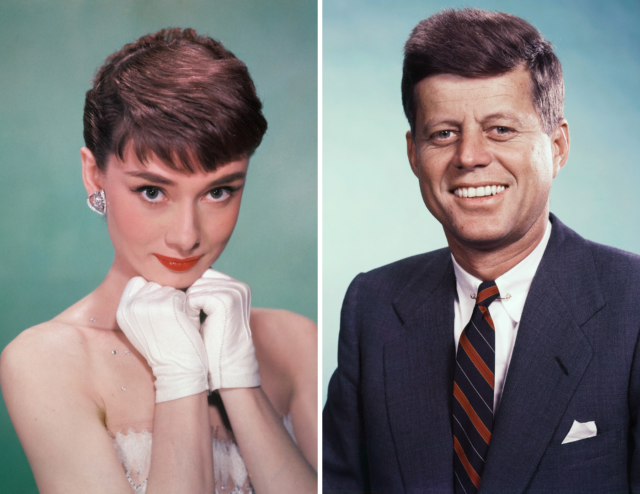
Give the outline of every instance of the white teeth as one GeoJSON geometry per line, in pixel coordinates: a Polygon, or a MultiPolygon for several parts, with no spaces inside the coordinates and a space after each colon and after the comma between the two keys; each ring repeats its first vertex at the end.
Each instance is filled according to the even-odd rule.
{"type": "Polygon", "coordinates": [[[506,189],[506,186],[498,185],[487,186],[458,188],[453,191],[456,196],[465,198],[482,197],[494,195],[498,194],[506,189]]]}

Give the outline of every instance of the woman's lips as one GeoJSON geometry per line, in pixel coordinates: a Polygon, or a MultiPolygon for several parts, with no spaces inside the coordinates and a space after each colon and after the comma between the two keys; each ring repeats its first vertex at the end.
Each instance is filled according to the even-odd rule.
{"type": "Polygon", "coordinates": [[[166,267],[174,271],[185,271],[190,269],[197,264],[197,263],[202,256],[193,257],[189,258],[182,258],[182,259],[163,256],[159,254],[154,253],[153,255],[166,267]]]}

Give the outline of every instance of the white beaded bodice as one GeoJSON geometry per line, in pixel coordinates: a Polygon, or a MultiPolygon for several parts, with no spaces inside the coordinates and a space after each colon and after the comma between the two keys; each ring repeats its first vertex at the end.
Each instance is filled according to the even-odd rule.
{"type": "MultiPolygon", "coordinates": [[[[136,494],[145,494],[151,459],[152,433],[147,431],[137,432],[130,430],[125,434],[118,431],[112,439],[117,455],[122,465],[128,480],[136,494]]],[[[247,494],[253,492],[250,484],[249,477],[237,445],[231,442],[212,438],[213,457],[214,465],[215,494],[247,494]]],[[[283,420],[286,429],[295,441],[290,415],[286,415],[283,420]]]]}

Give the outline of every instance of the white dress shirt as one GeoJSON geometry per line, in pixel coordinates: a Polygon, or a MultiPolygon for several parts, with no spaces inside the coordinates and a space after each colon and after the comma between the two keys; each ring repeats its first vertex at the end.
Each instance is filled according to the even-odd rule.
{"type": "MultiPolygon", "coordinates": [[[[498,408],[517,334],[519,323],[525,303],[532,281],[545,250],[551,233],[551,223],[548,222],[543,239],[527,257],[507,272],[495,280],[501,298],[490,303],[489,310],[495,326],[495,353],[494,416],[498,408]]],[[[458,264],[452,254],[457,288],[457,298],[454,303],[454,334],[456,349],[463,330],[470,320],[475,304],[475,297],[482,281],[468,273],[458,264]]]]}

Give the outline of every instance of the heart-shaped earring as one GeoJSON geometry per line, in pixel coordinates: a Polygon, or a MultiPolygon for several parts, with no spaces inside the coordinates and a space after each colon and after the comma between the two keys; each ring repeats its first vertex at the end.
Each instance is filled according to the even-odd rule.
{"type": "Polygon", "coordinates": [[[91,194],[87,199],[87,203],[90,208],[97,213],[103,216],[106,214],[107,207],[105,193],[102,189],[91,194]]]}

